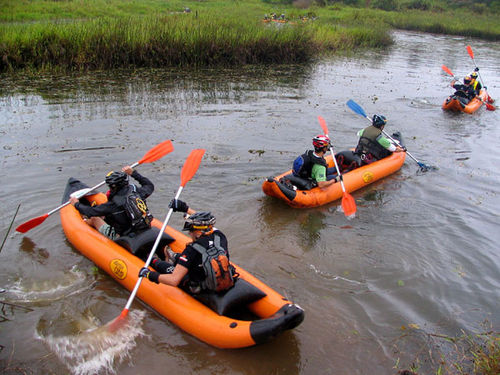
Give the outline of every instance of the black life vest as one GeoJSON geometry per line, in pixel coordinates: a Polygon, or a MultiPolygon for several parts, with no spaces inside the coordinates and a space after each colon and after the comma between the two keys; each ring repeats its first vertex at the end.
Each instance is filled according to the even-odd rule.
{"type": "Polygon", "coordinates": [[[368,157],[370,157],[369,155],[377,160],[379,160],[392,154],[392,152],[388,150],[379,143],[378,140],[382,135],[382,130],[373,126],[369,126],[363,130],[362,136],[360,138],[357,146],[354,152],[359,155],[363,160],[368,157]]]}
{"type": "Polygon", "coordinates": [[[309,150],[295,159],[293,165],[293,175],[306,179],[311,178],[312,169],[315,164],[319,164],[328,167],[326,161],[323,157],[319,157],[315,155],[313,150],[309,150]]]}

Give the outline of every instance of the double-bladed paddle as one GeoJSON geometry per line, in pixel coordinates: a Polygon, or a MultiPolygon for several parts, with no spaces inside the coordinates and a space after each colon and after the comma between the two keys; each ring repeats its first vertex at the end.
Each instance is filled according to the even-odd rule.
{"type": "MultiPolygon", "coordinates": [[[[194,175],[198,169],[205,151],[204,149],[195,149],[190,154],[186,160],[181,172],[181,182],[174,199],[178,199],[185,185],[194,175]]],[[[117,318],[109,324],[109,329],[113,332],[120,328],[125,322],[131,305],[136,295],[143,278],[139,277],[125,307],[117,318]]],[[[144,266],[144,267],[148,267],[155,253],[170,218],[173,212],[173,208],[170,208],[154,244],[144,266]]]]}
{"type": "MultiPolygon", "coordinates": [[[[485,100],[484,100],[479,96],[477,96],[478,99],[482,101],[485,105],[487,110],[493,111],[497,108],[485,100]]],[[[442,66],[442,70],[443,70],[450,75],[456,80],[457,80],[453,73],[447,66],[443,65],[442,66]]],[[[494,101],[488,96],[489,100],[494,101]]],[[[486,91],[486,88],[485,89],[486,91]]]]}
{"type": "MultiPolygon", "coordinates": [[[[479,69],[475,61],[474,54],[474,53],[470,45],[467,45],[466,49],[474,64],[478,73],[485,90],[486,90],[486,86],[483,79],[482,78],[480,72],[479,74],[479,69]]],[[[487,109],[492,110],[492,111],[496,109],[497,108],[492,105],[490,105],[491,107],[489,108],[487,103],[486,101],[482,101],[486,104],[487,109]]],[[[487,101],[490,103],[492,103],[495,101],[488,95],[487,101]]]]}
{"type": "MultiPolygon", "coordinates": [[[[154,162],[174,150],[171,140],[167,140],[152,148],[144,155],[142,159],[131,165],[131,169],[141,164],[154,162]]],[[[16,231],[24,233],[41,224],[51,215],[71,203],[68,201],[41,216],[31,219],[17,227],[16,231]]],[[[73,193],[73,196],[79,199],[96,189],[105,184],[105,181],[102,182],[91,188],[83,189],[73,193]]]]}
{"type": "MultiPolygon", "coordinates": [[[[339,169],[332,146],[330,141],[330,150],[335,166],[337,173],[339,177],[343,193],[341,204],[345,215],[349,217],[354,215],[357,209],[356,204],[354,199],[346,190],[343,181],[343,177],[339,169]]],[[[318,117],[319,122],[324,132],[326,137],[329,138],[329,133],[328,128],[326,122],[323,117],[319,116],[318,117]]]]}
{"type": "MultiPolygon", "coordinates": [[[[394,143],[402,147],[408,156],[409,155],[419,166],[421,171],[424,172],[434,168],[419,161],[407,150],[405,146],[403,146],[396,140],[390,136],[385,132],[382,129],[382,133],[389,139],[394,143]]],[[[355,102],[351,99],[347,102],[347,106],[356,113],[367,119],[371,123],[372,121],[360,105],[355,102]]]]}

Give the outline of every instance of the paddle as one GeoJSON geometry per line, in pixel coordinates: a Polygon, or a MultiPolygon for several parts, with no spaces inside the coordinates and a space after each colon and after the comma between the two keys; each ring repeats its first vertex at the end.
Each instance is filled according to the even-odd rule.
{"type": "MultiPolygon", "coordinates": [[[[346,191],[343,181],[343,177],[339,169],[331,143],[330,144],[330,150],[335,166],[338,175],[340,180],[341,186],[343,191],[343,195],[341,203],[343,211],[346,216],[353,216],[355,213],[357,208],[355,202],[354,198],[348,193],[346,191]]],[[[319,122],[325,134],[325,136],[329,138],[328,132],[328,128],[324,119],[320,116],[318,116],[319,122]]]]}
{"type": "MultiPolygon", "coordinates": [[[[486,86],[483,79],[482,78],[480,72],[479,74],[479,69],[476,63],[474,58],[474,54],[472,49],[470,45],[469,46],[468,44],[466,48],[469,55],[472,59],[478,73],[481,81],[483,85],[485,90],[486,90],[486,86]]],[[[492,103],[495,101],[488,95],[488,102],[492,103]]],[[[492,106],[494,108],[489,110],[495,110],[495,108],[496,107],[492,106]]],[[[487,108],[488,110],[488,105],[487,108]]]]}
{"type": "MultiPolygon", "coordinates": [[[[479,96],[476,96],[478,99],[482,101],[485,105],[487,110],[493,111],[497,108],[496,107],[484,100],[479,96]]],[[[450,69],[444,65],[442,65],[442,69],[447,73],[452,76],[455,80],[457,80],[456,78],[450,69]]],[[[488,96],[489,98],[489,95],[488,96]]]]}
{"type": "MultiPolygon", "coordinates": [[[[167,154],[173,151],[173,146],[171,140],[167,140],[152,148],[144,155],[142,159],[135,163],[130,166],[133,168],[140,164],[149,163],[153,162],[161,158],[167,154]]],[[[49,216],[58,211],[69,204],[70,204],[69,199],[68,201],[59,206],[45,214],[35,218],[31,219],[17,227],[16,231],[23,233],[25,233],[31,229],[43,223],[49,216]]],[[[105,181],[102,182],[91,188],[83,189],[78,191],[73,194],[73,196],[79,199],[94,190],[105,184],[105,181]]]]}
{"type": "Polygon", "coordinates": [[[457,77],[456,78],[452,72],[447,66],[443,65],[442,64],[442,69],[447,73],[453,77],[455,81],[459,81],[459,79],[457,77]]]}
{"type": "MultiPolygon", "coordinates": [[[[181,182],[174,199],[178,199],[185,185],[194,175],[198,169],[205,151],[204,149],[194,149],[190,154],[186,160],[181,172],[181,182]]],[[[143,278],[139,277],[125,307],[117,318],[110,324],[109,329],[113,332],[120,328],[125,322],[131,305],[136,295],[143,278]]],[[[148,267],[155,253],[157,247],[173,212],[173,208],[170,208],[159,233],[144,266],[144,267],[148,267]]]]}
{"type": "MultiPolygon", "coordinates": [[[[394,143],[397,144],[403,148],[407,155],[408,155],[419,165],[421,172],[425,172],[431,169],[436,169],[419,161],[407,150],[405,146],[403,146],[396,140],[390,136],[385,132],[382,129],[382,133],[394,143]]],[[[360,105],[355,102],[351,99],[347,102],[347,106],[356,113],[367,119],[371,123],[372,121],[360,105]]]]}

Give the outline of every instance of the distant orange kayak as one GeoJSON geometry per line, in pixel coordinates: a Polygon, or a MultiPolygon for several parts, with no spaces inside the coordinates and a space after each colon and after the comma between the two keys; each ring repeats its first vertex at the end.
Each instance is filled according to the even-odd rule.
{"type": "MultiPolygon", "coordinates": [[[[210,345],[221,348],[242,348],[269,341],[284,331],[298,326],[304,320],[304,311],[300,308],[243,269],[233,263],[239,276],[234,287],[222,295],[209,294],[201,295],[197,299],[180,288],[144,281],[140,285],[137,296],[152,308],[185,331],[210,345]],[[204,298],[212,304],[212,308],[201,302],[204,298]],[[243,314],[245,320],[237,318],[243,314]]],[[[133,289],[138,279],[139,270],[144,266],[144,262],[120,245],[104,236],[84,222],[80,214],[71,204],[61,209],[61,223],[66,236],[74,247],[112,277],[129,291],[133,289]]],[[[168,226],[164,232],[174,240],[169,245],[174,252],[181,252],[192,239],[168,226]]],[[[71,193],[87,186],[79,181],[71,178],[68,182],[63,199],[65,203],[71,193]]],[[[106,196],[101,193],[85,197],[91,205],[106,202],[106,196]]],[[[155,219],[153,225],[157,228],[162,228],[162,223],[155,219]]]]}
{"type": "Polygon", "coordinates": [[[483,102],[488,99],[488,94],[485,89],[481,89],[480,94],[469,102],[469,103],[465,105],[460,101],[459,97],[455,95],[451,95],[443,101],[442,109],[445,110],[455,112],[463,112],[471,114],[478,110],[482,106],[483,102]]]}
{"type": "MultiPolygon", "coordinates": [[[[262,185],[262,189],[265,194],[282,200],[292,207],[305,208],[321,206],[342,198],[343,192],[340,183],[336,183],[323,189],[317,187],[307,190],[296,189],[282,181],[286,180],[286,176],[292,174],[292,169],[277,176],[268,178],[262,185]]],[[[343,181],[347,192],[352,192],[362,188],[399,170],[402,166],[405,160],[406,152],[397,152],[387,157],[372,163],[355,169],[343,174],[343,181]]],[[[327,155],[326,159],[329,167],[334,167],[333,159],[331,155],[327,155]]]]}

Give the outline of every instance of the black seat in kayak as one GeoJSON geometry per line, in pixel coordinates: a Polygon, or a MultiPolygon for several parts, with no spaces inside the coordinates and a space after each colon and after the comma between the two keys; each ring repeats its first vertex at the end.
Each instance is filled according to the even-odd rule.
{"type": "Polygon", "coordinates": [[[292,174],[289,174],[284,176],[280,179],[280,182],[286,185],[290,185],[290,184],[296,187],[297,189],[302,190],[309,190],[318,185],[311,179],[308,179],[302,178],[292,174]]]}
{"type": "Polygon", "coordinates": [[[211,292],[201,292],[203,293],[192,295],[197,299],[204,304],[220,315],[224,315],[225,316],[232,312],[245,307],[249,304],[267,296],[267,294],[245,280],[237,277],[235,280],[234,286],[227,290],[219,293],[211,292]]]}
{"type": "MultiPolygon", "coordinates": [[[[141,259],[146,260],[149,255],[159,233],[159,228],[153,227],[138,234],[134,233],[130,233],[129,235],[121,236],[115,240],[115,243],[123,247],[141,259]]],[[[165,260],[165,255],[163,249],[175,240],[172,237],[165,233],[163,233],[159,243],[155,252],[160,259],[165,260]]]]}

